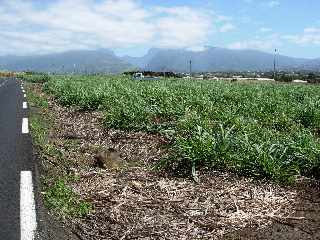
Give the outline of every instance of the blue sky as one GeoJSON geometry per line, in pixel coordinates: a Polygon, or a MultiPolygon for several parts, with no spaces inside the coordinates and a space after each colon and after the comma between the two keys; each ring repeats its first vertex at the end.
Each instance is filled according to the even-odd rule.
{"type": "Polygon", "coordinates": [[[42,54],[78,49],[85,49],[108,48],[113,49],[119,55],[126,55],[139,56],[145,54],[150,47],[165,48],[183,48],[201,52],[207,46],[213,46],[237,49],[256,49],[268,52],[272,52],[277,47],[282,55],[310,58],[320,57],[320,0],[214,0],[209,1],[203,0],[95,0],[0,0],[0,55],[15,54],[21,55],[42,54]]]}

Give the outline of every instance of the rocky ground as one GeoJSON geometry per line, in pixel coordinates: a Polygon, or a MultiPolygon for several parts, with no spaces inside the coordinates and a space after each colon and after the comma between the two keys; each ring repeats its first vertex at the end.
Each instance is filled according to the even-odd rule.
{"type": "Polygon", "coordinates": [[[63,154],[63,160],[54,158],[43,162],[46,172],[60,172],[63,165],[63,170],[77,176],[77,180],[71,183],[72,189],[84,199],[92,204],[94,210],[85,218],[68,219],[64,221],[80,239],[234,239],[320,239],[320,192],[318,183],[309,179],[301,179],[293,186],[281,186],[268,182],[260,182],[247,178],[239,177],[229,173],[214,172],[210,173],[200,173],[200,182],[196,183],[190,179],[176,177],[164,172],[153,170],[152,166],[167,154],[167,139],[159,135],[140,132],[129,132],[103,128],[103,112],[81,112],[74,108],[65,108],[56,103],[54,99],[44,94],[38,85],[33,85],[28,88],[38,95],[45,97],[49,100],[49,109],[53,124],[49,134],[50,140],[63,154]],[[93,166],[94,156],[97,149],[105,149],[110,147],[114,148],[120,153],[125,165],[119,171],[97,168],[93,166]]]}

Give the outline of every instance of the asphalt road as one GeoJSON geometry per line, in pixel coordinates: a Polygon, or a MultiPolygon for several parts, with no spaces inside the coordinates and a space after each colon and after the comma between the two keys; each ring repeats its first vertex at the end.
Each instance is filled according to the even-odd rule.
{"type": "Polygon", "coordinates": [[[30,136],[27,134],[22,134],[22,118],[26,116],[27,110],[22,108],[23,94],[17,79],[4,78],[0,78],[0,227],[0,239],[20,239],[20,172],[27,170],[34,173],[32,157],[32,148],[30,136]]]}
{"type": "Polygon", "coordinates": [[[28,121],[29,109],[21,81],[14,78],[0,78],[0,240],[62,240],[66,239],[70,240],[78,239],[68,229],[64,229],[48,215],[46,210],[43,205],[39,192],[39,177],[36,158],[33,154],[32,141],[29,132],[29,125],[28,121]]]}

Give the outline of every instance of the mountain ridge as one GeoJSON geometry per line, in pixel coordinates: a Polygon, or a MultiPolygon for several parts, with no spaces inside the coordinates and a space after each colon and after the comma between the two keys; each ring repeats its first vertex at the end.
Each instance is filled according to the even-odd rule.
{"type": "MultiPolygon", "coordinates": [[[[189,72],[189,61],[192,60],[192,67],[193,71],[201,72],[220,71],[245,71],[249,70],[253,71],[260,70],[262,71],[267,70],[272,70],[273,68],[274,55],[272,54],[256,50],[247,49],[241,50],[237,50],[215,47],[210,47],[203,51],[195,52],[190,50],[178,49],[151,49],[146,55],[139,58],[127,58],[126,61],[145,70],[157,71],[172,70],[170,71],[189,72]]],[[[305,69],[314,70],[314,66],[320,61],[320,59],[308,59],[291,57],[280,55],[277,58],[277,67],[284,70],[305,69]]]]}
{"type": "MultiPolygon", "coordinates": [[[[34,71],[47,72],[68,73],[72,72],[81,73],[119,73],[130,70],[170,71],[179,72],[189,72],[189,61],[192,60],[192,71],[197,72],[232,71],[268,71],[273,70],[274,55],[272,54],[256,50],[244,49],[246,50],[238,50],[215,47],[207,47],[202,51],[194,51],[183,49],[169,49],[151,48],[143,57],[134,57],[128,56],[118,57],[111,49],[83,50],[74,50],[61,53],[27,56],[0,56],[0,69],[15,71],[34,71]]],[[[301,70],[320,71],[320,58],[310,59],[290,57],[282,55],[277,55],[277,69],[282,70],[301,70]]]]}
{"type": "Polygon", "coordinates": [[[79,73],[118,73],[134,68],[131,64],[125,62],[116,56],[113,51],[106,49],[101,49],[97,50],[74,50],[61,53],[48,54],[44,55],[24,56],[20,56],[0,57],[0,70],[2,65],[4,69],[12,71],[32,71],[45,72],[68,73],[74,72],[79,73]]]}

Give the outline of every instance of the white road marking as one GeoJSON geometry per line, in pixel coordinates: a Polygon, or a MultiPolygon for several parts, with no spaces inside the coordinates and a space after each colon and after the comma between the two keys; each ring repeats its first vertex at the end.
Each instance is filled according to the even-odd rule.
{"type": "Polygon", "coordinates": [[[35,236],[35,232],[37,227],[36,214],[34,195],[33,189],[32,176],[32,172],[30,171],[21,171],[20,178],[20,224],[21,240],[34,240],[35,236]]]}
{"type": "Polygon", "coordinates": [[[25,93],[25,90],[23,88],[22,92],[25,93]]]}
{"type": "Polygon", "coordinates": [[[23,118],[22,121],[22,134],[28,134],[29,133],[28,118],[23,118]]]}
{"type": "Polygon", "coordinates": [[[26,98],[26,94],[24,94],[23,97],[26,98]]]}
{"type": "Polygon", "coordinates": [[[23,102],[23,109],[27,109],[27,102],[23,102]]]}

